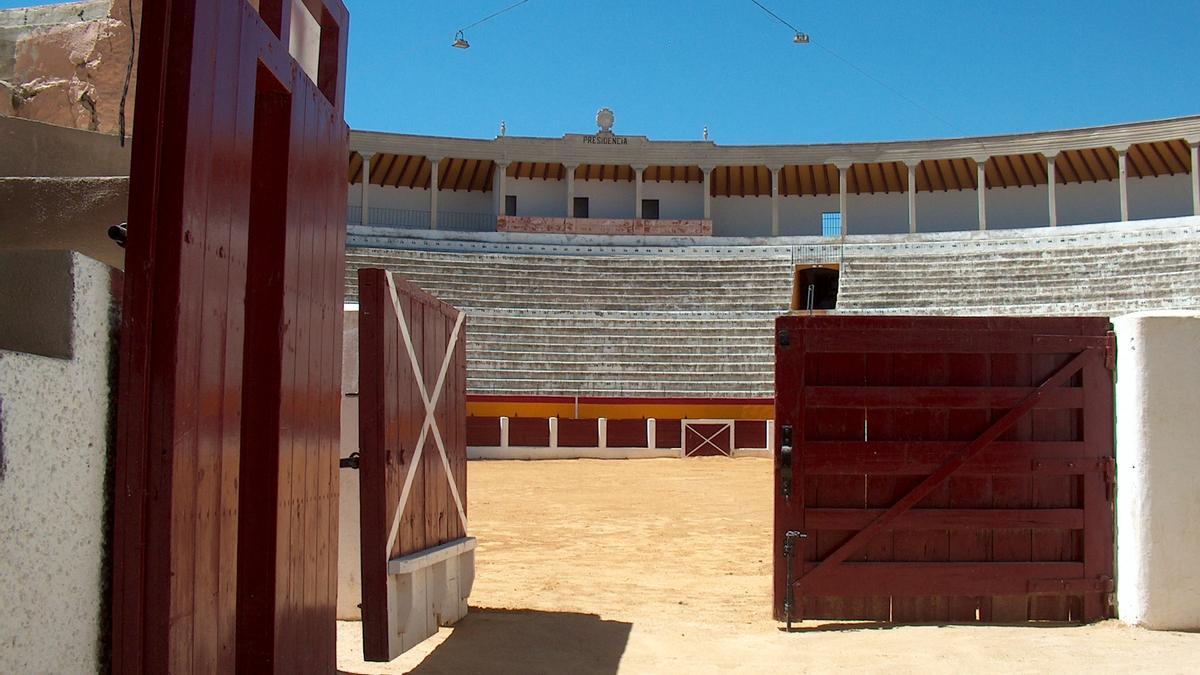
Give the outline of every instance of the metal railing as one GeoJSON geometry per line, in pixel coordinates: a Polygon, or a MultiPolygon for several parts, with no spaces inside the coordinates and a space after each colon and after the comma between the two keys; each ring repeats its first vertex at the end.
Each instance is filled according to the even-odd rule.
{"type": "Polygon", "coordinates": [[[839,264],[843,261],[845,244],[840,241],[823,244],[802,244],[790,246],[792,264],[839,264]]]}
{"type": "MultiPolygon", "coordinates": [[[[380,208],[371,207],[369,225],[410,229],[430,229],[430,212],[425,210],[380,208]]],[[[496,230],[496,218],[495,214],[438,210],[437,228],[442,230],[487,232],[496,230]]],[[[363,223],[361,206],[348,206],[347,223],[361,225],[363,223]]]]}

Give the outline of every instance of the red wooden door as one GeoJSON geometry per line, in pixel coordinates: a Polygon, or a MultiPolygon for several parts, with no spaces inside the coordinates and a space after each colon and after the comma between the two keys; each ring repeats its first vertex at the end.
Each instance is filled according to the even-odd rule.
{"type": "Polygon", "coordinates": [[[441,578],[435,583],[416,575],[400,581],[391,569],[395,560],[421,558],[420,553],[441,548],[444,553],[467,540],[466,441],[466,353],[465,314],[383,269],[359,269],[360,313],[360,487],[363,649],[366,660],[387,662],[435,632],[439,623],[455,619],[463,613],[474,559],[459,579],[441,578]],[[464,603],[461,607],[439,607],[443,603],[464,603]],[[464,592],[456,592],[461,581],[464,592]]]}
{"type": "Polygon", "coordinates": [[[347,138],[343,101],[348,14],[339,0],[260,0],[257,10],[244,0],[164,0],[144,3],[132,161],[118,406],[113,575],[113,668],[115,672],[332,672],[336,666],[334,617],[337,561],[337,479],[347,138]],[[307,74],[289,54],[292,32],[304,30],[311,48],[307,74]]]}
{"type": "Polygon", "coordinates": [[[1113,577],[1113,404],[1111,339],[1105,319],[786,316],[777,321],[776,384],[775,616],[782,620],[809,618],[918,622],[1092,621],[1112,615],[1108,599],[1113,577]]]}

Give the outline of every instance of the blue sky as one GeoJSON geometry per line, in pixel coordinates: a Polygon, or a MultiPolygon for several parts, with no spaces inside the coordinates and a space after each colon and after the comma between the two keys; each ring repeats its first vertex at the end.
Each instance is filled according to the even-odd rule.
{"type": "MultiPolygon", "coordinates": [[[[762,0],[765,4],[812,36],[815,44],[793,45],[790,32],[746,0],[534,0],[467,32],[471,50],[451,49],[454,31],[516,0],[346,0],[352,15],[347,118],[353,128],[468,137],[493,137],[504,119],[511,135],[551,136],[594,130],[594,111],[605,105],[616,111],[616,133],[646,135],[656,139],[697,139],[706,124],[714,141],[725,144],[795,143],[926,138],[1043,130],[1123,122],[1200,113],[1200,69],[1194,65],[1195,26],[1200,25],[1200,0],[1129,2],[1059,0],[999,2],[943,1],[798,2],[793,0],[762,0]],[[933,115],[854,70],[822,48],[830,50],[928,109],[933,115]]],[[[0,0],[0,7],[23,5],[20,1],[0,0]]]]}

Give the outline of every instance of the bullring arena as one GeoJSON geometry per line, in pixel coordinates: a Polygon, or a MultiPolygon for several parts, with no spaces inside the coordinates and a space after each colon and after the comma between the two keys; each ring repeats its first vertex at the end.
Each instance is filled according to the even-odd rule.
{"type": "MultiPolygon", "coordinates": [[[[118,142],[103,77],[87,120],[29,99],[0,118],[0,539],[0,672],[542,673],[835,671],[964,672],[1194,672],[1200,637],[1196,475],[1200,364],[1200,116],[1016,135],[873,143],[743,146],[627,135],[608,108],[561,137],[469,139],[351,130],[344,124],[346,10],[338,0],[222,0],[194,17],[176,0],[137,8],[141,45],[133,147],[118,142]],[[163,83],[212,53],[212,72],[163,83]]],[[[122,3],[82,2],[61,9],[0,11],[4,83],[75,32],[115,40],[131,21],[122,3]]]]}

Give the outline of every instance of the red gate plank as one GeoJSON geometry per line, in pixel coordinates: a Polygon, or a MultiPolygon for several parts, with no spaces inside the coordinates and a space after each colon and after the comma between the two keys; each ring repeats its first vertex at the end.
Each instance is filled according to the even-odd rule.
{"type": "MultiPolygon", "coordinates": [[[[790,316],[779,321],[776,353],[778,444],[792,427],[797,464],[790,498],[776,497],[776,616],[782,616],[786,570],[781,554],[783,534],[792,528],[808,534],[792,573],[798,577],[793,617],[857,619],[873,613],[891,621],[977,621],[1090,620],[1108,615],[1104,589],[1111,587],[1111,506],[1106,508],[1111,470],[1111,384],[1103,355],[1109,345],[1106,321],[1095,319],[1035,319],[790,316]],[[1087,406],[1095,406],[1098,431],[1088,433],[1087,406]],[[1098,498],[1091,512],[1084,507],[1088,484],[1098,498]],[[1084,438],[1101,439],[1093,447],[1084,438]]],[[[777,490],[783,469],[776,451],[777,490]]]]}

